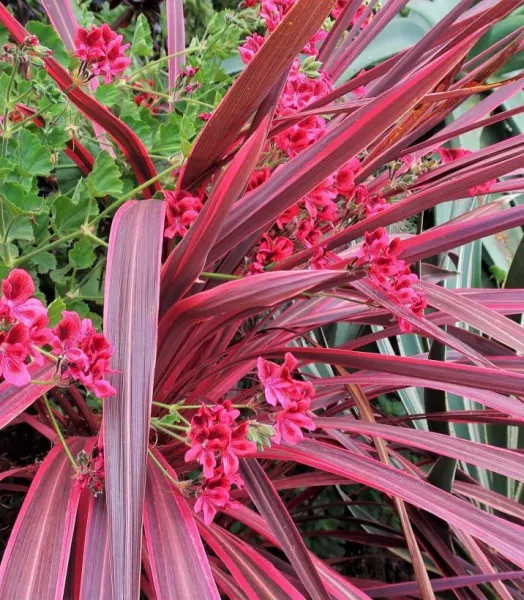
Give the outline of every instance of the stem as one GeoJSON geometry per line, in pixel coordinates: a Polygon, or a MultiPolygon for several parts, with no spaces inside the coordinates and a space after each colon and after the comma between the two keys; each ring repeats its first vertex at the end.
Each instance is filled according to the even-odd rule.
{"type": "Polygon", "coordinates": [[[167,429],[157,423],[150,422],[153,427],[153,428],[159,430],[168,435],[182,442],[186,445],[186,438],[182,437],[167,429]]]}
{"type": "Polygon", "coordinates": [[[123,86],[121,86],[127,89],[135,90],[140,92],[145,93],[169,100],[171,100],[171,96],[168,94],[162,93],[151,89],[145,88],[140,87],[135,85],[123,84],[123,86]]]}
{"type": "Polygon", "coordinates": [[[58,362],[58,358],[52,354],[46,351],[39,347],[37,347],[35,346],[38,351],[47,358],[53,361],[54,362],[58,362]]]}
{"type": "Polygon", "coordinates": [[[29,383],[36,385],[43,385],[48,386],[46,385],[51,385],[55,386],[57,383],[56,381],[50,380],[37,380],[31,379],[29,383]]]}
{"type": "Polygon", "coordinates": [[[84,237],[88,237],[87,238],[92,240],[95,244],[103,246],[107,249],[109,247],[108,243],[101,239],[96,236],[89,231],[85,229],[83,231],[84,237]]]}
{"type": "Polygon", "coordinates": [[[179,103],[186,102],[192,104],[198,105],[206,108],[214,110],[216,107],[213,105],[202,101],[187,97],[182,97],[184,98],[179,98],[174,100],[175,103],[181,102],[179,103]]]}
{"type": "Polygon", "coordinates": [[[160,58],[154,61],[149,62],[142,67],[136,71],[128,78],[127,77],[127,82],[131,82],[135,80],[140,74],[152,67],[155,67],[167,61],[172,58],[197,52],[203,49],[199,46],[194,47],[186,49],[160,58]]]}
{"type": "Polygon", "coordinates": [[[74,239],[81,236],[84,232],[81,230],[77,230],[55,241],[45,245],[14,260],[12,265],[17,266],[38,255],[43,252],[53,249],[63,243],[74,239]]]}
{"type": "Polygon", "coordinates": [[[148,453],[150,457],[163,474],[179,491],[184,488],[184,484],[183,484],[172,477],[170,473],[165,468],[156,457],[152,451],[148,448],[148,453]]]}
{"type": "Polygon", "coordinates": [[[8,135],[6,135],[9,127],[9,112],[11,107],[10,104],[10,99],[12,87],[18,70],[20,60],[17,56],[14,62],[13,67],[6,90],[6,94],[5,101],[6,103],[4,111],[2,127],[3,131],[2,150],[2,157],[6,157],[8,135]]]}
{"type": "Polygon", "coordinates": [[[245,278],[242,276],[238,276],[220,273],[202,272],[200,275],[200,277],[208,278],[209,279],[224,280],[228,281],[233,280],[237,280],[245,278]]]}
{"type": "Polygon", "coordinates": [[[48,399],[46,394],[44,394],[43,397],[47,412],[52,424],[61,444],[62,445],[67,456],[71,463],[72,467],[76,470],[79,468],[68,446],[67,445],[64,437],[54,415],[48,399]]]}
{"type": "Polygon", "coordinates": [[[120,207],[123,203],[132,198],[140,192],[170,173],[178,166],[174,164],[154,177],[135,188],[117,200],[110,205],[89,223],[89,226],[95,225],[101,220],[112,213],[115,210],[120,207]]]}
{"type": "Polygon", "coordinates": [[[187,433],[187,427],[183,427],[178,425],[165,423],[161,423],[160,420],[154,419],[151,420],[153,427],[155,427],[160,424],[160,427],[169,428],[175,429],[187,433]]]}

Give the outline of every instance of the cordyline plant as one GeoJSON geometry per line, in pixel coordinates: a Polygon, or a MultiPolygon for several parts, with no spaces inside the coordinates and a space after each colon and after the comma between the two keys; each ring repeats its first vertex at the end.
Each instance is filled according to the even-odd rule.
{"type": "MultiPolygon", "coordinates": [[[[248,10],[258,10],[262,25],[242,42],[239,53],[246,66],[216,108],[200,116],[205,125],[180,168],[159,163],[132,127],[91,95],[96,86],[124,76],[133,59],[123,37],[106,25],[78,28],[68,2],[45,0],[43,7],[75,60],[65,67],[0,4],[0,20],[12,36],[5,57],[15,67],[40,67],[93,128],[105,132],[112,156],[123,156],[139,186],[111,203],[93,191],[101,176],[89,151],[73,137],[63,149],[85,175],[89,199],[85,222],[63,236],[60,231],[19,257],[4,239],[8,270],[2,284],[0,426],[25,422],[57,444],[38,466],[14,467],[0,475],[6,486],[26,492],[0,566],[0,597],[52,599],[215,598],[519,598],[524,596],[524,511],[517,501],[491,490],[469,475],[465,463],[522,482],[522,453],[449,435],[448,422],[518,426],[524,421],[523,328],[507,316],[524,312],[524,291],[507,289],[448,289],[440,284],[453,273],[431,260],[461,246],[524,223],[524,206],[509,207],[504,194],[522,189],[524,137],[520,134],[476,152],[442,146],[461,134],[512,117],[524,108],[494,112],[524,86],[519,77],[498,81],[492,77],[524,44],[524,33],[518,29],[478,56],[470,54],[480,37],[519,6],[519,0],[463,0],[419,43],[349,80],[342,76],[355,59],[406,4],[404,0],[360,4],[360,0],[248,0],[248,10]],[[102,334],[73,310],[62,310],[57,322],[39,299],[23,261],[85,238],[102,247],[109,226],[102,334]],[[346,539],[404,563],[414,580],[393,584],[373,578],[346,578],[341,557],[313,553],[317,537],[346,539]],[[374,399],[412,387],[425,388],[433,411],[391,419],[374,399]],[[410,358],[374,353],[372,344],[416,333],[426,351],[410,358]],[[433,206],[470,197],[472,210],[444,225],[426,228],[433,206]],[[361,334],[329,348],[325,332],[335,323],[358,324],[361,334]],[[476,401],[479,410],[446,412],[445,393],[476,401]],[[472,94],[495,90],[455,120],[445,120],[472,94]],[[102,420],[86,389],[104,400],[102,420]],[[104,210],[91,220],[90,208],[99,202],[104,210]],[[428,428],[413,429],[411,420],[427,420],[428,428]]],[[[197,88],[198,65],[181,61],[184,43],[181,0],[167,0],[169,69],[165,107],[146,89],[136,103],[165,116],[197,88]]],[[[3,120],[4,166],[9,173],[10,140],[17,123],[8,106],[3,120]]],[[[45,127],[37,107],[19,106],[24,127],[45,127]]]]}

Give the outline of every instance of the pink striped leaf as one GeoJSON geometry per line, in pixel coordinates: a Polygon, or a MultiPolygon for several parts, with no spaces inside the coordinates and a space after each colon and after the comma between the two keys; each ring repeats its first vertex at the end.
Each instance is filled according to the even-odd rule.
{"type": "MultiPolygon", "coordinates": [[[[40,467],[27,494],[12,531],[0,567],[0,598],[37,598],[41,600],[63,600],[65,586],[76,515],[81,493],[80,486],[75,485],[73,468],[61,445],[57,445],[50,452],[40,467]]],[[[70,450],[75,457],[83,448],[88,454],[92,450],[94,439],[74,438],[69,441],[70,450]]]]}
{"type": "Polygon", "coordinates": [[[322,429],[332,429],[385,439],[453,458],[502,474],[520,481],[524,481],[524,473],[522,467],[522,458],[519,454],[509,450],[437,433],[406,428],[376,423],[372,423],[341,417],[334,417],[330,418],[316,418],[315,423],[322,429]]]}
{"type": "Polygon", "coordinates": [[[231,208],[245,190],[265,142],[282,86],[277,84],[276,89],[260,107],[261,116],[252,134],[244,144],[217,182],[197,219],[181,242],[170,255],[162,271],[161,300],[161,315],[190,288],[206,265],[208,255],[222,229],[231,208]]]}
{"type": "Polygon", "coordinates": [[[361,292],[370,299],[389,310],[398,317],[402,318],[414,325],[415,329],[422,332],[460,352],[470,359],[478,365],[488,366],[492,366],[488,359],[487,359],[460,341],[455,339],[426,319],[416,316],[410,311],[404,307],[397,304],[392,301],[387,294],[376,288],[368,281],[365,279],[351,283],[353,287],[361,292]]]}
{"type": "Polygon", "coordinates": [[[167,44],[167,50],[170,57],[168,60],[168,86],[171,91],[175,86],[176,81],[181,68],[184,62],[184,58],[180,53],[185,50],[185,26],[184,17],[183,0],[166,0],[167,44]],[[177,56],[171,56],[175,54],[180,54],[177,56]]]}
{"type": "Polygon", "coordinates": [[[296,574],[305,587],[312,599],[322,600],[330,598],[309,555],[303,540],[285,506],[264,470],[260,466],[256,460],[250,459],[243,459],[240,471],[249,495],[268,524],[295,570],[296,574]]]}
{"type": "MultiPolygon", "coordinates": [[[[322,578],[330,594],[338,600],[368,600],[368,596],[336,571],[328,566],[325,562],[321,560],[311,553],[311,558],[322,578]]],[[[264,519],[258,514],[241,504],[231,504],[224,508],[222,512],[249,527],[261,535],[271,543],[278,546],[279,542],[264,519]]],[[[314,474],[325,476],[325,473],[317,473],[314,474]]]]}
{"type": "MultiPolygon", "coordinates": [[[[432,580],[432,587],[435,592],[450,590],[456,590],[464,588],[469,592],[475,585],[497,581],[510,581],[514,579],[520,579],[524,577],[524,571],[510,571],[493,574],[466,575],[451,577],[444,577],[432,580]]],[[[397,599],[400,598],[406,598],[407,593],[410,597],[418,592],[417,582],[406,582],[397,584],[383,585],[372,587],[366,587],[366,593],[368,593],[370,598],[384,599],[389,598],[397,599]]]]}
{"type": "Polygon", "coordinates": [[[335,0],[299,0],[292,8],[235,82],[202,131],[194,146],[178,185],[183,189],[188,187],[220,158],[228,148],[236,139],[247,120],[261,104],[303,47],[320,28],[333,7],[335,0]]]}
{"type": "Polygon", "coordinates": [[[471,38],[419,70],[406,79],[354,113],[347,119],[330,129],[328,133],[316,143],[302,151],[300,155],[281,167],[268,181],[246,196],[235,206],[224,228],[225,233],[217,243],[210,260],[220,257],[246,237],[271,223],[285,210],[294,204],[336,170],[378,138],[424,96],[461,58],[473,43],[471,38]]]}
{"type": "Polygon", "coordinates": [[[82,567],[79,600],[113,600],[114,596],[111,581],[111,573],[109,559],[109,544],[107,510],[106,501],[104,496],[95,497],[91,496],[89,502],[84,545],[82,551],[83,562],[82,567]]]}
{"type": "MultiPolygon", "coordinates": [[[[154,589],[158,600],[170,600],[174,598],[181,600],[216,600],[220,598],[202,542],[191,510],[181,493],[173,487],[159,467],[150,460],[148,466],[146,497],[144,512],[145,537],[151,568],[154,589]]],[[[176,479],[176,475],[158,451],[154,450],[154,455],[171,477],[176,479]]]]}
{"type": "Polygon", "coordinates": [[[305,600],[304,596],[298,591],[276,567],[250,546],[214,524],[207,527],[198,522],[200,534],[206,542],[217,555],[232,574],[239,585],[250,600],[259,600],[263,598],[270,598],[276,600],[305,600]]]}
{"type": "Polygon", "coordinates": [[[147,449],[149,433],[154,371],[156,356],[160,266],[165,207],[162,201],[128,202],[119,209],[112,223],[107,263],[104,310],[104,333],[115,346],[110,381],[117,391],[117,395],[104,404],[103,431],[110,556],[114,598],[138,598],[140,581],[143,506],[146,480],[147,449]]]}
{"type": "Polygon", "coordinates": [[[491,390],[496,389],[499,393],[524,394],[524,375],[494,368],[481,368],[449,362],[445,364],[439,361],[383,355],[335,349],[299,348],[277,348],[269,350],[261,350],[260,353],[245,356],[242,360],[253,359],[260,355],[265,357],[284,358],[285,353],[291,351],[297,358],[306,360],[310,362],[320,362],[358,369],[363,369],[436,381],[446,381],[450,383],[481,389],[491,390]]]}
{"type": "Polygon", "coordinates": [[[349,377],[338,377],[331,380],[325,379],[319,381],[316,387],[321,389],[325,386],[342,386],[347,383],[371,386],[370,391],[366,388],[368,397],[374,397],[382,392],[378,391],[382,384],[382,389],[396,390],[411,387],[420,387],[440,390],[473,400],[488,407],[514,417],[520,420],[524,420],[524,403],[490,390],[481,390],[463,385],[455,385],[443,380],[430,380],[411,377],[393,376],[389,374],[360,371],[349,377]]]}
{"type": "Polygon", "coordinates": [[[412,263],[434,256],[442,252],[448,251],[471,242],[500,232],[524,224],[524,207],[520,205],[495,214],[483,215],[470,220],[454,222],[428,230],[401,242],[402,252],[402,258],[412,263]]]}
{"type": "Polygon", "coordinates": [[[424,291],[430,304],[434,307],[447,313],[457,321],[463,321],[495,339],[522,353],[524,352],[524,328],[510,319],[486,307],[470,297],[466,298],[449,289],[419,281],[416,285],[424,291]]]}
{"type": "Polygon", "coordinates": [[[471,504],[461,500],[411,475],[354,452],[316,441],[306,440],[295,446],[273,446],[264,450],[264,457],[282,460],[290,460],[339,475],[344,475],[353,480],[399,498],[433,514],[490,545],[516,564],[520,566],[524,565],[524,550],[522,543],[524,528],[482,511],[471,504]]]}
{"type": "MultiPolygon", "coordinates": [[[[30,383],[21,387],[16,387],[5,381],[0,384],[0,429],[6,426],[44,394],[56,385],[52,382],[46,385],[34,384],[30,383]]],[[[56,371],[56,363],[50,363],[40,366],[33,363],[29,367],[29,371],[33,379],[41,381],[52,381],[56,371]]]]}

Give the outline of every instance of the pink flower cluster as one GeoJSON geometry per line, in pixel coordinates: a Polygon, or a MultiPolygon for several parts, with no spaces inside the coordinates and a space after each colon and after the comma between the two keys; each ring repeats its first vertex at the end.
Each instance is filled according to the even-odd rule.
{"type": "MultiPolygon", "coordinates": [[[[367,268],[370,281],[378,289],[384,291],[396,304],[404,306],[417,316],[423,316],[424,310],[428,304],[424,294],[420,291],[413,288],[413,284],[418,280],[417,276],[411,272],[405,261],[399,258],[401,250],[399,238],[390,239],[384,228],[380,228],[371,233],[366,233],[364,240],[353,266],[367,268]]],[[[399,324],[401,331],[406,332],[412,331],[412,325],[404,319],[399,319],[399,324]]]]}
{"type": "Polygon", "coordinates": [[[186,191],[164,191],[165,198],[167,201],[167,208],[166,213],[167,227],[164,233],[165,237],[172,239],[177,236],[181,238],[185,237],[189,228],[196,219],[203,206],[203,195],[199,196],[195,196],[186,191]]]}
{"type": "Polygon", "coordinates": [[[113,352],[113,348],[104,335],[95,330],[90,319],[81,319],[76,312],[64,311],[61,320],[53,330],[54,336],[50,343],[53,353],[64,360],[63,376],[80,382],[95,395],[100,398],[108,397],[116,394],[116,390],[104,377],[110,371],[110,362],[113,352]]]}
{"type": "Polygon", "coordinates": [[[50,346],[53,354],[63,359],[61,376],[79,381],[96,395],[101,398],[115,394],[114,388],[102,378],[109,370],[109,364],[113,350],[103,334],[97,333],[88,318],[81,321],[77,313],[64,311],[62,319],[54,329],[50,329],[47,310],[39,300],[33,297],[35,290],[34,282],[28,273],[21,269],[14,269],[2,282],[0,304],[0,373],[7,382],[16,386],[23,386],[30,382],[31,377],[27,361],[30,357],[36,365],[42,365],[44,361],[43,354],[38,350],[50,346]]]}
{"type": "Polygon", "coordinates": [[[26,360],[30,357],[38,364],[43,364],[43,356],[36,348],[48,344],[54,336],[48,326],[49,322],[46,309],[40,301],[33,297],[35,290],[33,281],[27,272],[21,269],[14,269],[2,283],[1,288],[2,294],[0,300],[0,373],[7,382],[16,386],[22,386],[28,383],[31,378],[26,360]]]}
{"type": "MultiPolygon", "coordinates": [[[[323,236],[345,220],[363,217],[379,210],[385,203],[384,198],[375,195],[371,197],[364,186],[356,186],[355,179],[361,162],[356,157],[326,179],[297,203],[280,215],[274,227],[264,235],[249,264],[248,274],[260,273],[272,262],[278,262],[292,255],[298,245],[309,247],[317,244],[323,236]]],[[[326,73],[311,74],[296,60],[293,64],[277,107],[277,117],[287,117],[307,108],[311,104],[329,94],[333,88],[333,83],[326,73]]],[[[275,136],[266,149],[269,156],[276,156],[278,162],[291,159],[323,137],[327,132],[328,120],[322,115],[310,115],[299,123],[292,125],[275,136]]],[[[294,4],[294,0],[261,0],[261,13],[270,32],[294,4]]],[[[242,60],[248,64],[267,39],[254,32],[239,49],[242,60]]],[[[251,191],[266,181],[271,175],[271,169],[267,167],[253,173],[247,192],[251,191]]],[[[312,54],[317,45],[318,39],[314,38],[309,46],[312,54]]]]}
{"type": "Polygon", "coordinates": [[[196,460],[202,467],[204,481],[201,487],[195,506],[196,513],[202,511],[207,524],[211,523],[218,509],[225,506],[229,501],[229,494],[232,484],[241,487],[243,483],[239,473],[239,457],[256,451],[257,447],[255,443],[247,439],[249,427],[248,421],[236,422],[241,412],[232,407],[231,401],[227,400],[220,404],[209,406],[203,404],[191,421],[191,427],[188,436],[191,446],[185,455],[185,462],[196,460]]]}
{"type": "Polygon", "coordinates": [[[266,402],[272,406],[280,406],[281,408],[275,415],[275,435],[272,440],[279,444],[282,440],[289,444],[295,444],[304,439],[302,428],[313,431],[316,427],[309,413],[311,402],[315,394],[312,383],[293,379],[292,373],[298,362],[291,353],[286,353],[283,365],[279,365],[259,357],[257,365],[258,377],[264,387],[266,402]]]}
{"type": "Polygon", "coordinates": [[[99,75],[104,77],[104,83],[110,83],[117,76],[124,72],[127,67],[131,65],[131,59],[125,56],[125,51],[131,44],[122,44],[123,36],[118,34],[110,28],[106,23],[99,27],[93,26],[88,30],[80,27],[77,31],[75,39],[75,46],[76,50],[74,56],[78,57],[84,64],[92,75],[99,75]]]}

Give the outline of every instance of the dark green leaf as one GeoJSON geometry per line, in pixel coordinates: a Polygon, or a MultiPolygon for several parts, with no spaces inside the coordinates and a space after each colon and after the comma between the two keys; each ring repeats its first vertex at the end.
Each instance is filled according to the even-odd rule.
{"type": "Polygon", "coordinates": [[[117,196],[122,193],[123,186],[121,178],[121,173],[119,168],[112,157],[105,151],[101,151],[96,158],[94,166],[92,171],[86,179],[89,192],[95,197],[103,197],[108,195],[117,196]]]}
{"type": "Polygon", "coordinates": [[[17,134],[18,148],[18,156],[19,162],[18,166],[21,174],[26,176],[49,175],[51,171],[51,163],[49,150],[41,144],[37,136],[27,130],[23,129],[17,134]]]}
{"type": "Polygon", "coordinates": [[[89,268],[94,262],[96,258],[93,247],[93,243],[87,238],[83,238],[75,243],[73,247],[69,252],[69,259],[75,268],[80,269],[89,268]]]}
{"type": "Polygon", "coordinates": [[[103,104],[107,106],[112,107],[117,101],[122,92],[118,88],[115,84],[109,84],[105,85],[100,85],[97,89],[95,95],[97,100],[103,104]]]}
{"type": "Polygon", "coordinates": [[[34,257],[32,260],[33,264],[36,266],[38,273],[43,274],[49,273],[52,270],[56,269],[57,265],[57,261],[55,256],[49,252],[42,252],[34,257]]]}
{"type": "Polygon", "coordinates": [[[66,309],[66,305],[64,301],[61,297],[57,297],[48,307],[48,316],[50,320],[50,326],[53,327],[59,322],[62,316],[62,312],[66,309]]]}
{"type": "Polygon", "coordinates": [[[26,192],[19,184],[7,182],[0,185],[0,194],[4,200],[8,202],[11,209],[14,215],[28,215],[38,213],[42,210],[45,201],[34,192],[26,192]]]}
{"type": "Polygon", "coordinates": [[[149,25],[147,19],[144,14],[140,13],[136,22],[131,49],[130,52],[131,56],[151,56],[153,53],[153,42],[149,25]]]}
{"type": "MultiPolygon", "coordinates": [[[[74,204],[71,199],[65,196],[59,196],[54,202],[53,207],[55,226],[58,232],[61,234],[69,233],[78,229],[83,225],[88,208],[89,203],[87,198],[80,199],[78,203],[74,204]]],[[[98,208],[96,202],[91,202],[89,212],[89,218],[98,215],[98,208]]]]}

